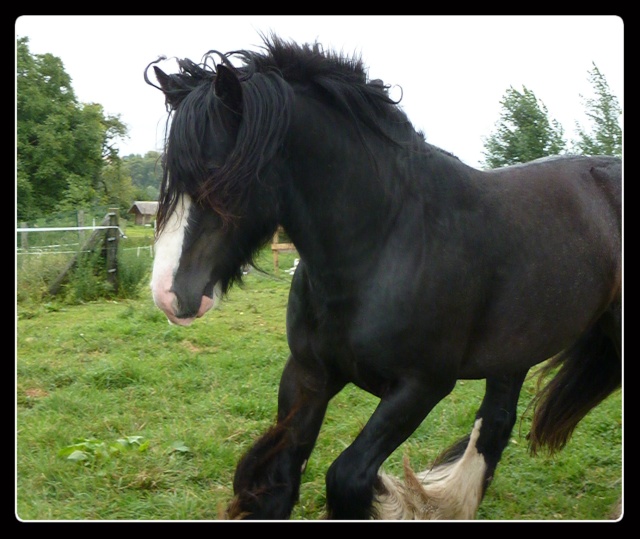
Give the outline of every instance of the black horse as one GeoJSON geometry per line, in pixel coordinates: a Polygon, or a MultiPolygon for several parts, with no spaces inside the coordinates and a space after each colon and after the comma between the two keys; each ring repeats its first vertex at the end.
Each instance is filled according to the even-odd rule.
{"type": "Polygon", "coordinates": [[[261,51],[208,52],[202,64],[179,59],[179,73],[169,75],[153,66],[171,115],[164,156],[152,288],[155,301],[173,323],[189,324],[213,305],[242,275],[242,268],[282,224],[302,257],[291,286],[287,315],[289,356],[279,385],[277,422],[242,458],[234,475],[234,498],[226,510],[228,518],[287,519],[298,498],[301,476],[312,451],[329,401],[349,382],[379,397],[379,405],[353,443],[331,465],[326,476],[327,516],[336,519],[403,518],[473,518],[512,431],[521,387],[529,368],[544,361],[554,376],[538,395],[529,441],[534,452],[542,447],[561,450],[584,415],[621,385],[621,160],[613,157],[556,157],[490,171],[473,170],[448,153],[426,143],[378,80],[369,82],[362,61],[323,51],[319,44],[299,45],[271,36],[261,51]],[[470,435],[445,453],[445,458],[430,470],[415,475],[407,466],[404,483],[378,472],[385,459],[414,432],[436,404],[451,392],[458,379],[486,379],[486,392],[470,435]]]}

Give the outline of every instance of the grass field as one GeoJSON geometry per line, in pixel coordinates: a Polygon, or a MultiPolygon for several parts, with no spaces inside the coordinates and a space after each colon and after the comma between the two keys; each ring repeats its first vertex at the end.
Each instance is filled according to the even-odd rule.
{"type": "MultiPolygon", "coordinates": [[[[288,353],[285,335],[285,314],[290,276],[282,270],[278,275],[251,272],[244,288],[234,288],[220,308],[186,328],[170,326],[146,292],[138,299],[96,302],[71,306],[49,304],[23,313],[18,306],[16,379],[17,447],[16,513],[21,520],[215,520],[231,497],[234,468],[241,455],[275,418],[278,380],[288,353]]],[[[620,392],[613,395],[583,420],[565,450],[552,457],[528,455],[526,439],[531,412],[524,412],[533,392],[532,379],[522,392],[519,409],[521,417],[477,517],[482,520],[605,520],[622,491],[622,409],[620,392]]],[[[349,386],[332,401],[301,486],[301,497],[292,519],[321,519],[324,507],[324,476],[330,463],[349,445],[376,406],[376,398],[349,386]]],[[[384,465],[385,471],[401,476],[403,455],[407,455],[414,470],[424,470],[442,449],[469,432],[483,393],[483,382],[459,381],[453,393],[434,410],[420,428],[384,465]]],[[[281,255],[281,268],[291,267],[292,255],[281,255]]]]}

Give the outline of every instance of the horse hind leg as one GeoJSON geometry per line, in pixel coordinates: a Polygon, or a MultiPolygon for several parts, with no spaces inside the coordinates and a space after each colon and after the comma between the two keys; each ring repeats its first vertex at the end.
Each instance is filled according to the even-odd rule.
{"type": "Polygon", "coordinates": [[[377,487],[376,507],[378,520],[467,520],[473,518],[482,497],[482,487],[486,466],[476,447],[477,440],[481,429],[482,420],[477,420],[471,435],[464,438],[448,449],[445,458],[440,459],[428,470],[418,473],[413,471],[406,456],[404,460],[404,481],[382,472],[377,487]]]}
{"type": "Polygon", "coordinates": [[[516,421],[518,397],[526,375],[525,371],[515,375],[487,379],[485,397],[477,415],[471,434],[447,449],[429,470],[418,473],[413,472],[406,459],[404,464],[405,482],[386,474],[381,474],[377,489],[376,508],[379,519],[456,520],[466,520],[473,519],[489,485],[516,421]]]}

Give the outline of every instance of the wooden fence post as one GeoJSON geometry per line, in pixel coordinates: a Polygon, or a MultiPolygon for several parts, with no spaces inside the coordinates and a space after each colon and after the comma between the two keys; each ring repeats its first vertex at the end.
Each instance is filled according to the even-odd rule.
{"type": "Polygon", "coordinates": [[[295,247],[293,243],[280,243],[279,239],[279,235],[282,230],[279,226],[272,238],[272,242],[271,247],[273,255],[274,268],[274,272],[277,274],[279,270],[279,253],[282,251],[295,251],[295,247]]]}
{"type": "MultiPolygon", "coordinates": [[[[28,251],[28,233],[26,232],[22,232],[21,235],[21,246],[25,253],[26,252],[28,251]]],[[[27,222],[22,222],[21,224],[21,228],[25,228],[25,230],[28,226],[27,222]]]]}
{"type": "MultiPolygon", "coordinates": [[[[90,251],[94,249],[103,238],[105,238],[105,257],[109,250],[106,245],[111,244],[111,256],[116,257],[119,237],[119,230],[117,229],[107,229],[107,234],[105,234],[105,230],[101,229],[95,230],[88,239],[81,247],[79,251],[65,267],[62,271],[49,287],[49,295],[56,295],[71,271],[77,264],[80,257],[84,251],[90,251]],[[110,233],[114,234],[115,240],[110,242],[106,240],[110,233]]],[[[102,227],[113,224],[112,222],[118,223],[117,210],[107,214],[100,225],[102,227]]],[[[117,261],[114,257],[112,264],[107,263],[107,270],[117,267],[117,261]]],[[[115,270],[107,275],[113,274],[113,279],[117,278],[115,270]]]]}
{"type": "Polygon", "coordinates": [[[109,219],[109,226],[114,227],[106,230],[105,239],[106,262],[107,280],[113,287],[114,292],[117,292],[118,286],[117,263],[117,257],[119,238],[118,219],[118,208],[111,208],[108,215],[109,219]]]}
{"type": "Polygon", "coordinates": [[[279,242],[279,228],[274,234],[272,240],[272,250],[274,267],[274,271],[278,274],[279,266],[279,251],[276,246],[279,242]]]}
{"type": "Polygon", "coordinates": [[[79,244],[79,250],[84,243],[85,237],[85,231],[81,229],[80,228],[85,226],[84,211],[82,210],[78,210],[77,213],[77,225],[79,228],[78,232],[79,244]]]}

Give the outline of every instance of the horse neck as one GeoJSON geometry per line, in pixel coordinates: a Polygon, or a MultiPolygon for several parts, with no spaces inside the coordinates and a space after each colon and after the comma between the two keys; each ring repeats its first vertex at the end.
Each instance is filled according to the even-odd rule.
{"type": "Polygon", "coordinates": [[[373,138],[366,147],[358,130],[338,112],[316,100],[297,96],[286,146],[288,184],[285,188],[284,209],[281,221],[308,266],[323,267],[326,273],[332,265],[339,264],[347,273],[371,260],[380,239],[390,227],[398,211],[397,182],[391,181],[392,172],[385,163],[394,161],[385,159],[384,153],[390,151],[389,144],[373,138]]]}

